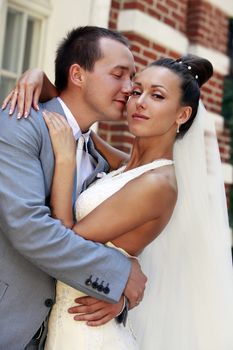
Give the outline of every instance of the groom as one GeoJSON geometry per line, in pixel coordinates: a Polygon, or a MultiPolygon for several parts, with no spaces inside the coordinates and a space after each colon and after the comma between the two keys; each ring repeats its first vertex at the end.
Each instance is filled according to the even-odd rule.
{"type": "MultiPolygon", "coordinates": [[[[71,286],[93,297],[112,302],[117,302],[124,291],[133,307],[142,298],[146,280],[137,262],[130,260],[117,251],[83,239],[62,225],[60,221],[50,218],[49,197],[54,165],[53,152],[48,132],[41,113],[45,109],[63,114],[67,119],[77,139],[96,121],[107,120],[118,120],[121,116],[131,88],[131,78],[135,71],[133,58],[126,40],[121,34],[97,27],[84,27],[73,30],[63,41],[58,50],[56,60],[56,84],[60,94],[60,99],[55,98],[40,106],[40,111],[36,112],[32,109],[29,120],[17,121],[15,113],[10,119],[8,115],[9,110],[0,112],[1,123],[0,132],[0,286],[0,350],[42,349],[43,327],[44,322],[54,301],[54,279],[58,279],[71,286]],[[91,281],[103,280],[105,288],[97,290],[91,281]]],[[[82,185],[87,186],[99,172],[107,170],[107,163],[94,148],[91,140],[88,140],[89,148],[96,165],[92,168],[93,161],[82,164],[82,185]]],[[[74,187],[74,200],[78,197],[74,187]]],[[[81,181],[77,173],[77,182],[81,181]]]]}

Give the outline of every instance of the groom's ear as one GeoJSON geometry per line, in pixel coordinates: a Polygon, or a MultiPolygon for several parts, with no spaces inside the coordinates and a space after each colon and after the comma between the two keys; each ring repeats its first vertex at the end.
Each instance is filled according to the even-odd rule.
{"type": "Polygon", "coordinates": [[[76,64],[71,65],[69,71],[69,76],[71,83],[77,86],[81,87],[84,81],[84,71],[82,67],[78,64],[74,63],[76,64]]]}

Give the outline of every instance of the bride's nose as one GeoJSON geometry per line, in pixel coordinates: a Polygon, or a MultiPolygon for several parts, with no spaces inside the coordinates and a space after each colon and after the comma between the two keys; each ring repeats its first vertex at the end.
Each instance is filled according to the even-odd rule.
{"type": "Polygon", "coordinates": [[[136,106],[137,108],[141,108],[145,109],[146,107],[146,96],[143,94],[141,94],[136,101],[136,106]]]}

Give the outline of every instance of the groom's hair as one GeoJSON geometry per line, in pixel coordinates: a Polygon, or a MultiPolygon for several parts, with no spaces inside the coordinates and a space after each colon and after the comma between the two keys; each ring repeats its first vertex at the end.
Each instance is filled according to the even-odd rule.
{"type": "Polygon", "coordinates": [[[84,69],[88,71],[92,71],[94,67],[96,61],[100,59],[102,55],[100,47],[99,42],[101,38],[108,38],[117,41],[126,46],[129,47],[129,43],[126,37],[124,37],[121,33],[104,28],[93,26],[87,26],[83,27],[79,27],[70,31],[60,44],[57,50],[55,62],[55,85],[59,92],[63,91],[67,87],[68,81],[69,69],[71,65],[77,63],[84,69]]]}

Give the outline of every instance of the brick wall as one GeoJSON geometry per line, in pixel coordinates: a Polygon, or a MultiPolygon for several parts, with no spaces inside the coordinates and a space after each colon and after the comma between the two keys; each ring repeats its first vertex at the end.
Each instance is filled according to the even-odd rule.
{"type": "MultiPolygon", "coordinates": [[[[198,44],[208,48],[213,49],[225,54],[227,50],[228,30],[228,17],[221,11],[207,2],[198,0],[112,0],[109,22],[110,29],[117,29],[118,16],[120,11],[131,9],[136,9],[143,12],[175,29],[187,37],[191,44],[198,44]]],[[[156,42],[156,34],[154,42],[145,37],[133,32],[124,32],[130,41],[137,68],[139,70],[152,61],[162,56],[167,56],[177,58],[185,52],[176,52],[156,42]]],[[[130,151],[133,138],[128,132],[127,125],[124,119],[120,122],[108,123],[101,123],[99,129],[101,136],[115,146],[127,152],[130,151]]],[[[218,72],[214,72],[213,76],[202,89],[202,98],[207,109],[217,114],[221,114],[224,76],[218,72]]],[[[229,131],[225,130],[223,134],[219,136],[219,143],[222,160],[227,163],[230,158],[230,138],[229,131]]]]}
{"type": "Polygon", "coordinates": [[[229,20],[227,16],[217,8],[206,2],[198,0],[190,0],[188,4],[187,19],[187,35],[191,43],[196,43],[201,44],[208,48],[213,48],[223,53],[227,54],[228,32],[229,20]]]}
{"type": "Polygon", "coordinates": [[[130,9],[137,9],[163,22],[184,33],[186,33],[186,18],[188,1],[186,0],[132,0],[112,0],[111,12],[110,14],[109,27],[113,29],[117,29],[117,22],[119,10],[130,9]]]}

